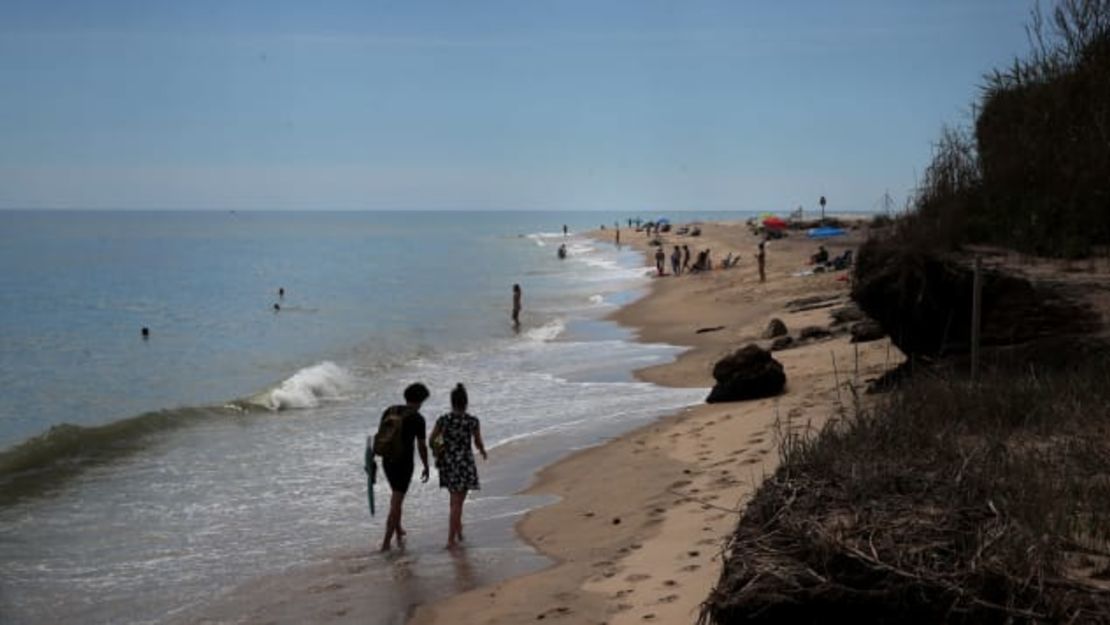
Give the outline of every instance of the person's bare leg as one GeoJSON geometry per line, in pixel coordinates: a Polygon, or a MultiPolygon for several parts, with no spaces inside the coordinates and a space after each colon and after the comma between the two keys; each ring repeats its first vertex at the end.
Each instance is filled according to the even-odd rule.
{"type": "Polygon", "coordinates": [[[463,526],[462,517],[464,504],[467,496],[468,491],[464,490],[459,496],[457,513],[456,536],[457,541],[462,542],[464,539],[462,531],[463,526]]]}
{"type": "Polygon", "coordinates": [[[461,512],[462,500],[466,493],[460,493],[450,492],[449,534],[447,548],[451,549],[458,546],[458,541],[457,537],[460,532],[461,524],[461,512]]]}
{"type": "Polygon", "coordinates": [[[397,532],[400,525],[402,504],[405,494],[403,493],[394,491],[391,496],[390,509],[387,519],[385,535],[382,542],[381,551],[386,551],[390,550],[393,537],[397,533],[398,543],[401,543],[401,534],[397,532]]]}

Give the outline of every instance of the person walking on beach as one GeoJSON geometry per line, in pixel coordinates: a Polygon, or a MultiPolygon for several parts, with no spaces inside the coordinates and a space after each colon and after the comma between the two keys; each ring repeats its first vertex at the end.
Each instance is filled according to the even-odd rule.
{"type": "Polygon", "coordinates": [[[765,240],[758,243],[758,252],[756,256],[757,260],[760,283],[765,282],[765,240]]]}
{"type": "Polygon", "coordinates": [[[620,230],[618,226],[615,231],[615,242],[616,246],[620,247],[620,230]]]}
{"type": "Polygon", "coordinates": [[[672,252],[671,257],[672,274],[676,276],[680,275],[682,253],[679,246],[675,245],[672,252]]]}
{"type": "Polygon", "coordinates": [[[472,445],[478,449],[483,459],[487,459],[478,419],[467,413],[468,393],[460,382],[450,394],[452,411],[438,418],[432,432],[433,449],[436,455],[436,463],[439,473],[440,487],[448,490],[450,498],[448,549],[453,549],[463,540],[462,525],[462,514],[463,504],[469,491],[479,489],[480,485],[472,445]]]}
{"type": "Polygon", "coordinates": [[[690,266],[690,251],[688,245],[682,245],[683,252],[682,271],[685,272],[689,270],[690,266]]]}
{"type": "Polygon", "coordinates": [[[568,235],[568,228],[566,224],[564,224],[563,227],[563,233],[564,237],[567,237],[568,235]]]}
{"type": "Polygon", "coordinates": [[[389,514],[387,518],[386,529],[381,547],[381,551],[389,551],[392,540],[396,535],[398,545],[403,547],[403,540],[406,533],[402,526],[402,509],[404,500],[414,472],[413,451],[418,449],[423,468],[420,481],[427,482],[429,475],[428,457],[426,443],[426,422],[419,409],[430,394],[427,388],[420,382],[408,386],[404,391],[405,404],[391,406],[383,412],[373,444],[374,453],[382,458],[382,467],[392,491],[389,514]]]}
{"type": "Polygon", "coordinates": [[[663,276],[664,274],[665,253],[661,244],[657,248],[655,255],[656,266],[657,268],[658,276],[663,276]]]}
{"type": "Polygon", "coordinates": [[[512,319],[515,329],[520,327],[519,317],[522,307],[522,292],[519,284],[513,284],[512,291],[513,291],[512,308],[512,319]]]}

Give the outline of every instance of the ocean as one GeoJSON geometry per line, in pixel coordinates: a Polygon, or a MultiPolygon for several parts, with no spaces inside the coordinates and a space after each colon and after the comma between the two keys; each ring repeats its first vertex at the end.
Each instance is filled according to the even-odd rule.
{"type": "MultiPolygon", "coordinates": [[[[36,212],[0,211],[0,563],[0,623],[153,623],[187,621],[233,589],[248,588],[259,579],[355,556],[388,574],[398,562],[373,559],[384,516],[369,516],[361,453],[382,412],[411,381],[423,381],[433,392],[423,411],[429,422],[447,409],[449,388],[464,382],[491,454],[479,468],[484,485],[466,505],[467,526],[487,524],[488,545],[471,547],[474,569],[463,583],[443,556],[447,500],[435,483],[413,486],[405,511],[411,538],[407,563],[440,589],[419,594],[421,600],[502,575],[542,567],[545,561],[512,537],[511,524],[540,499],[514,496],[546,462],[702,400],[706,389],[668,389],[634,380],[632,370],[672,359],[677,347],[633,342],[630,332],[604,320],[606,313],[643,293],[648,281],[641,253],[585,238],[578,233],[629,215],[586,212],[36,212]],[[509,319],[512,283],[523,286],[522,327],[515,331],[509,319]],[[561,243],[569,247],[566,261],[555,258],[561,243]]],[[[382,597],[381,622],[398,622],[412,602],[382,597]]],[[[744,219],[745,213],[690,213],[680,219],[744,219]]],[[[388,487],[378,484],[378,508],[388,505],[388,487]]]]}

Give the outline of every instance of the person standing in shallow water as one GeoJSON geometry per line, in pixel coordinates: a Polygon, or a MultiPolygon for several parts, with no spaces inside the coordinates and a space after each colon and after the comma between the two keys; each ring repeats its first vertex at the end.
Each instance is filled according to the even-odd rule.
{"type": "Polygon", "coordinates": [[[419,409],[430,394],[427,388],[420,382],[408,386],[404,392],[405,404],[391,406],[383,413],[374,442],[374,453],[382,458],[382,467],[392,492],[385,533],[381,547],[381,551],[388,551],[395,536],[399,546],[403,546],[403,540],[406,533],[402,525],[403,502],[415,470],[413,459],[414,446],[418,452],[423,465],[421,481],[427,482],[429,474],[426,440],[426,422],[419,409]]]}
{"type": "Polygon", "coordinates": [[[467,413],[468,393],[460,382],[450,394],[452,411],[437,418],[431,438],[440,480],[440,487],[448,490],[450,497],[448,549],[456,548],[463,540],[462,523],[462,510],[468,491],[480,489],[479,480],[472,446],[477,448],[485,461],[487,459],[478,419],[467,413]]]}
{"type": "Polygon", "coordinates": [[[512,308],[512,320],[515,328],[519,328],[520,324],[519,317],[522,307],[522,292],[519,284],[514,284],[512,288],[513,293],[512,308]]]}

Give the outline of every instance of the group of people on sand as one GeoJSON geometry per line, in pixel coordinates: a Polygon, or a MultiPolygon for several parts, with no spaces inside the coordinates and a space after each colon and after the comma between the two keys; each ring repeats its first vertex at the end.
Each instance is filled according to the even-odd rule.
{"type": "MultiPolygon", "coordinates": [[[[713,270],[713,264],[710,247],[698,252],[693,263],[691,265],[691,253],[688,245],[674,245],[670,255],[671,275],[676,277],[686,273],[695,273],[713,270]]],[[[664,276],[667,257],[664,247],[661,243],[656,249],[654,257],[658,276],[664,276]]],[[[728,269],[736,266],[740,260],[740,256],[730,251],[718,267],[722,269],[728,269]]]]}
{"type": "Polygon", "coordinates": [[[419,410],[431,394],[424,384],[418,382],[409,385],[403,392],[405,403],[391,406],[382,413],[377,432],[368,443],[374,455],[381,459],[382,468],[392,492],[381,551],[389,551],[394,541],[402,548],[407,533],[402,525],[403,503],[415,472],[414,453],[418,452],[422,464],[421,483],[429,480],[428,446],[431,447],[439,477],[440,487],[449,492],[449,516],[447,548],[454,549],[464,541],[462,519],[463,504],[469,491],[480,488],[473,448],[477,449],[484,461],[487,457],[478,419],[468,413],[468,392],[461,382],[450,393],[451,410],[437,418],[429,438],[426,434],[426,420],[419,410]]]}

